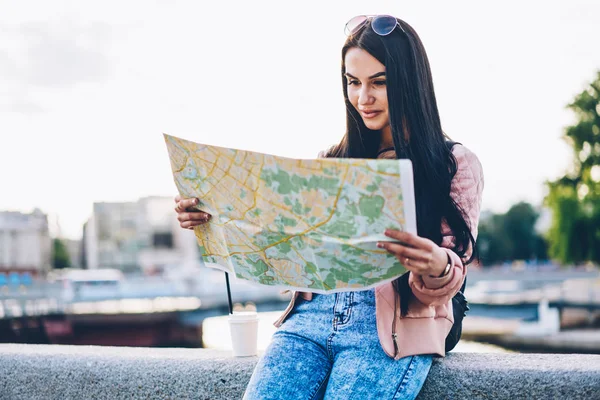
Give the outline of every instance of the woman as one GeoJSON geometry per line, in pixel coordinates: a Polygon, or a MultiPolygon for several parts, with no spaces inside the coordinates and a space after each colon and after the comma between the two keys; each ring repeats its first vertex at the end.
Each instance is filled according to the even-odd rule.
{"type": "MultiPolygon", "coordinates": [[[[256,367],[245,394],[245,399],[348,399],[411,399],[416,397],[426,378],[434,355],[444,356],[444,343],[453,322],[452,299],[463,283],[467,265],[473,257],[483,186],[482,168],[476,156],[462,145],[451,143],[442,131],[428,60],[422,44],[414,29],[403,21],[390,16],[358,16],[346,24],[348,37],[342,51],[342,71],[343,91],[347,109],[347,131],[341,142],[321,155],[325,157],[376,158],[408,158],[413,162],[418,235],[392,230],[384,233],[398,242],[382,242],[377,244],[398,258],[409,272],[395,281],[370,290],[323,295],[295,292],[288,308],[276,324],[279,328],[256,367]]],[[[181,227],[190,228],[210,220],[207,213],[186,211],[198,201],[176,197],[178,217],[181,227]]]]}

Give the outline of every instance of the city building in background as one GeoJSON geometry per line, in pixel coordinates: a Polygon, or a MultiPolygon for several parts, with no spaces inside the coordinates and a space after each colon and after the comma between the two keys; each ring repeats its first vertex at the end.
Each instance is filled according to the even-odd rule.
{"type": "Polygon", "coordinates": [[[82,240],[67,239],[63,238],[59,240],[63,242],[69,256],[70,266],[75,269],[80,269],[83,267],[82,262],[82,254],[81,256],[82,248],[82,240]]]}
{"type": "Polygon", "coordinates": [[[0,211],[0,280],[7,279],[16,284],[27,283],[32,277],[45,276],[51,268],[52,246],[52,240],[49,233],[48,218],[41,210],[36,209],[30,214],[12,211],[0,211]]]}
{"type": "Polygon", "coordinates": [[[127,273],[142,272],[147,275],[162,274],[168,269],[196,268],[203,266],[194,232],[180,228],[173,209],[173,198],[152,196],[139,199],[135,202],[94,203],[92,215],[85,225],[82,243],[83,259],[87,269],[108,268],[115,268],[127,273]]]}

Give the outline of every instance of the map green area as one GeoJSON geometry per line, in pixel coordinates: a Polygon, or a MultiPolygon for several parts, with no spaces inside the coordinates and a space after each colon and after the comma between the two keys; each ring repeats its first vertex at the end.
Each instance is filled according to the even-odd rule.
{"type": "Polygon", "coordinates": [[[400,276],[406,270],[395,257],[376,247],[377,241],[390,241],[383,233],[386,227],[416,233],[416,224],[412,166],[409,160],[335,159],[293,159],[260,153],[200,144],[164,134],[176,187],[182,197],[200,199],[198,209],[212,214],[210,222],[194,229],[206,265],[224,270],[240,278],[266,285],[319,293],[367,289],[400,276]]]}

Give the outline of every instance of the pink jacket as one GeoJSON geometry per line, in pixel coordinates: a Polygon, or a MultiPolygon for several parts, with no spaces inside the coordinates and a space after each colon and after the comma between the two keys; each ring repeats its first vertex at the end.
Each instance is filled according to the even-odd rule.
{"type": "MultiPolygon", "coordinates": [[[[454,242],[454,237],[447,224],[443,223],[441,228],[443,236],[441,247],[447,251],[453,263],[450,273],[441,279],[409,273],[409,284],[413,293],[406,317],[400,317],[399,296],[396,295],[391,282],[383,284],[375,288],[376,298],[376,316],[378,333],[381,345],[386,354],[395,359],[418,354],[430,354],[445,355],[445,340],[453,324],[452,297],[459,291],[467,272],[462,260],[452,249],[454,242]],[[398,351],[395,351],[394,341],[396,340],[398,351]]],[[[451,183],[451,196],[464,211],[466,219],[471,226],[473,237],[477,238],[478,226],[484,181],[482,167],[476,155],[465,147],[457,144],[453,148],[453,153],[457,161],[457,171],[451,183]]],[[[281,317],[273,325],[280,326],[293,308],[299,295],[306,301],[312,300],[312,293],[304,292],[293,292],[292,299],[281,317]]],[[[465,257],[469,257],[473,249],[469,249],[465,257]]]]}

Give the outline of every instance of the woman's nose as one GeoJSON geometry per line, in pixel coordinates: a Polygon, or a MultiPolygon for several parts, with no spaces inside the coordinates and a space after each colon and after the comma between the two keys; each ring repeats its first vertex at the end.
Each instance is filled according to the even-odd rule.
{"type": "Polygon", "coordinates": [[[358,103],[362,105],[365,105],[372,104],[374,100],[374,98],[371,94],[368,85],[364,85],[360,90],[359,94],[358,103]]]}

